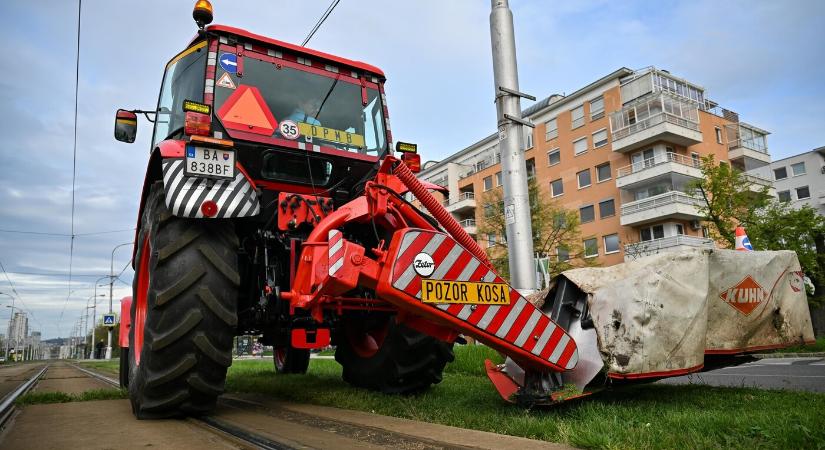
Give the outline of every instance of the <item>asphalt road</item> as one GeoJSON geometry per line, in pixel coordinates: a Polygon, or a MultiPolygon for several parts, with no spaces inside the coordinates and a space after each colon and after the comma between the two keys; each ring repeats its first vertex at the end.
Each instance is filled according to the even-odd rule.
{"type": "Polygon", "coordinates": [[[712,386],[735,387],[754,387],[766,389],[783,389],[814,392],[825,392],[825,358],[770,358],[756,361],[737,366],[662,380],[658,383],[669,384],[704,384],[712,386]]]}

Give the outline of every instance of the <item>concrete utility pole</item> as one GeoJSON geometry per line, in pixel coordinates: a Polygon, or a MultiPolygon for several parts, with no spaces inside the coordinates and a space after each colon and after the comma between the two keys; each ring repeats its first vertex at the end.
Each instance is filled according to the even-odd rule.
{"type": "Polygon", "coordinates": [[[499,142],[501,157],[504,194],[503,198],[510,272],[510,281],[521,293],[534,291],[537,287],[535,269],[533,259],[533,250],[530,207],[529,201],[526,162],[520,147],[520,141],[522,137],[522,125],[533,127],[531,123],[521,118],[520,96],[533,100],[536,98],[519,92],[513,21],[512,13],[509,8],[508,0],[492,0],[490,23],[499,142]]]}

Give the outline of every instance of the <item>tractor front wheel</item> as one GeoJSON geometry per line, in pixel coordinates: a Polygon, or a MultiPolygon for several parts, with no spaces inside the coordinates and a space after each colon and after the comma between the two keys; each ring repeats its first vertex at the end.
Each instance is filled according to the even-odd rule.
{"type": "Polygon", "coordinates": [[[442,373],[446,364],[454,360],[452,345],[423,334],[396,322],[395,317],[389,317],[379,322],[369,322],[358,320],[345,320],[337,342],[335,358],[343,368],[343,379],[351,385],[391,394],[406,394],[422,391],[442,381],[442,373]]]}
{"type": "Polygon", "coordinates": [[[131,315],[128,388],[133,412],[139,419],[203,414],[211,411],[224,388],[227,369],[231,363],[231,349],[237,318],[236,312],[240,279],[238,269],[238,240],[232,223],[224,220],[185,219],[172,216],[164,202],[162,181],[152,186],[141,222],[138,238],[131,315]]]}

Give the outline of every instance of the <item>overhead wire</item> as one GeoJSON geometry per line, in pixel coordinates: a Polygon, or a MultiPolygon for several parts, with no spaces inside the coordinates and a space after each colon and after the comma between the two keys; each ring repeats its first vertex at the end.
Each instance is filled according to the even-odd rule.
{"type": "Polygon", "coordinates": [[[1,261],[0,262],[0,269],[2,269],[4,276],[9,284],[10,288],[15,295],[17,300],[23,305],[23,310],[24,308],[38,324],[42,329],[43,327],[39,320],[35,315],[29,308],[25,303],[25,302],[16,289],[13,283],[1,261]]]}
{"type": "Polygon", "coordinates": [[[318,30],[320,27],[329,16],[340,1],[341,0],[333,0],[330,5],[315,25],[301,44],[302,47],[305,46],[318,30]]]}
{"type": "Polygon", "coordinates": [[[74,234],[45,232],[31,231],[7,229],[0,229],[0,233],[22,234],[61,237],[78,237],[108,234],[123,232],[131,232],[135,231],[135,228],[129,228],[127,229],[111,230],[83,233],[78,233],[74,234]]]}
{"type": "MultiPolygon", "coordinates": [[[[76,62],[75,85],[74,112],[73,154],[72,188],[71,207],[71,231],[70,244],[69,267],[69,276],[67,289],[71,291],[74,241],[75,238],[74,229],[76,181],[77,145],[78,111],[79,75],[81,24],[82,0],[78,0],[77,24],[76,39],[76,62]]],[[[58,332],[62,331],[60,325],[62,321],[69,298],[71,294],[67,294],[58,323],[58,332]]]]}

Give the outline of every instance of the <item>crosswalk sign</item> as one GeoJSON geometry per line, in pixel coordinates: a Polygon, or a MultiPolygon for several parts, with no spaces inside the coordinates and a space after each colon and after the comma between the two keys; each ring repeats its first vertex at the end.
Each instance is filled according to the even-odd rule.
{"type": "Polygon", "coordinates": [[[107,327],[114,327],[116,324],[116,318],[114,314],[104,314],[103,317],[103,325],[107,327]]]}

